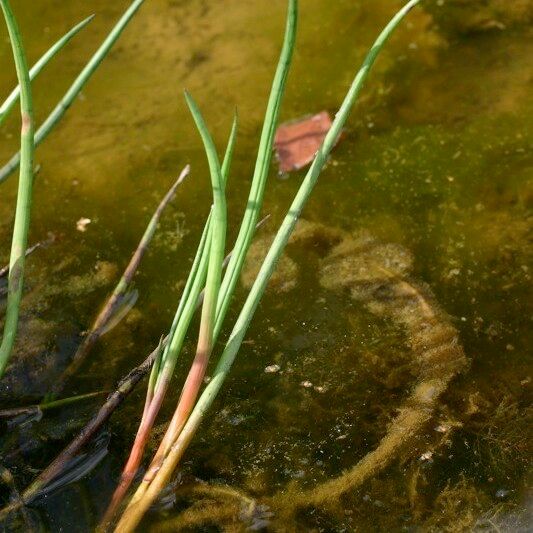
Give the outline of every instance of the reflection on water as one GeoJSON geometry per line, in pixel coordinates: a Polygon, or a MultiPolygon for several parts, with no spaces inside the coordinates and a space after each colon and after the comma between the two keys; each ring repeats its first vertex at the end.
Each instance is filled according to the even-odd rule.
{"type": "MultiPolygon", "coordinates": [[[[174,487],[146,520],[153,530],[172,530],[218,508],[217,522],[233,530],[267,527],[318,530],[526,530],[528,498],[526,493],[530,372],[527,359],[530,268],[531,139],[526,128],[533,115],[529,95],[533,52],[527,23],[533,13],[530,0],[488,2],[448,0],[414,11],[386,49],[304,215],[312,228],[327,228],[293,244],[258,312],[227,387],[187,455],[174,487]],[[420,361],[413,361],[409,328],[393,312],[381,313],[361,296],[355,297],[348,274],[326,258],[345,236],[363,233],[388,246],[380,257],[391,267],[409,258],[409,281],[446,317],[445,335],[456,330],[469,363],[431,407],[432,416],[386,468],[338,498],[335,505],[308,506],[291,515],[287,503],[340,475],[377,447],[421,383],[420,361]],[[327,265],[336,274],[327,281],[320,273],[327,265]],[[336,280],[352,291],[340,291],[336,280]]],[[[229,188],[230,230],[234,236],[247,193],[256,143],[283,27],[285,2],[177,1],[148,1],[59,127],[40,149],[31,242],[56,234],[54,245],[34,253],[28,263],[27,289],[16,361],[1,390],[2,405],[38,399],[63,369],[118,273],[125,265],[159,199],[185,163],[192,163],[193,173],[163,217],[159,233],[135,280],[140,296],[135,310],[102,340],[71,386],[70,393],[110,389],[124,372],[143,359],[169,325],[208,209],[210,193],[204,154],[180,93],[186,86],[202,106],[219,147],[225,142],[234,106],[238,105],[242,124],[229,188]],[[84,233],[76,232],[76,221],[85,216],[93,221],[84,233]]],[[[326,109],[333,113],[369,43],[399,2],[302,1],[298,48],[282,113],[283,120],[326,109]]],[[[94,11],[98,16],[35,83],[37,117],[41,121],[129,2],[79,1],[58,4],[49,0],[25,10],[25,2],[13,1],[32,60],[75,22],[94,11]]],[[[88,475],[34,504],[28,511],[31,520],[50,530],[91,531],[111,493],[142,408],[143,390],[139,390],[112,420],[108,454],[88,475]]],[[[1,437],[3,464],[12,470],[18,487],[26,486],[88,415],[76,404],[27,425],[13,438],[1,437]]],[[[253,252],[256,261],[299,184],[301,173],[279,181],[273,168],[264,211],[273,214],[253,252]]],[[[0,266],[6,260],[16,179],[0,187],[0,266]]],[[[15,116],[0,131],[2,160],[7,159],[16,145],[18,124],[15,116]]],[[[6,95],[15,81],[13,71],[1,69],[0,88],[6,95]]],[[[183,378],[193,343],[192,336],[176,375],[183,378]]],[[[160,415],[161,432],[172,409],[173,397],[160,415]]],[[[6,43],[0,47],[2,65],[10,64],[6,43]]],[[[240,300],[252,274],[245,272],[240,300]]],[[[9,527],[25,528],[18,515],[9,527]]]]}

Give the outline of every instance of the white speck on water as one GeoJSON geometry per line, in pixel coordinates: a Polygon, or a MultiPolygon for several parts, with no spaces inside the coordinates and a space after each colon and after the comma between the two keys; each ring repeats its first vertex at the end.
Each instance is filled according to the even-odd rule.
{"type": "Polygon", "coordinates": [[[500,499],[504,499],[509,495],[510,491],[506,489],[498,489],[495,494],[496,498],[500,499]]]}
{"type": "Polygon", "coordinates": [[[427,451],[421,455],[419,459],[422,461],[429,461],[431,460],[433,456],[433,452],[431,451],[427,451]]]}
{"type": "Polygon", "coordinates": [[[85,217],[81,217],[76,223],[76,229],[81,232],[85,232],[87,228],[88,225],[92,222],[91,219],[85,217]]]}

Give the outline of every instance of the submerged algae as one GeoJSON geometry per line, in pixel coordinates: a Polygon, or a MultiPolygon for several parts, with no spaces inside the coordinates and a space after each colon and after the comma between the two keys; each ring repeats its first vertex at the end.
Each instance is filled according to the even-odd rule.
{"type": "Polygon", "coordinates": [[[514,25],[526,25],[533,20],[533,0],[437,0],[426,4],[426,8],[431,12],[441,27],[451,32],[468,33],[495,30],[502,30],[514,25]]]}
{"type": "Polygon", "coordinates": [[[73,269],[74,258],[70,258],[29,277],[26,291],[22,300],[19,341],[15,346],[13,358],[0,385],[0,400],[29,399],[43,396],[48,393],[52,385],[60,374],[74,352],[80,334],[79,323],[74,312],[85,304],[84,300],[92,293],[112,283],[116,278],[117,270],[116,265],[105,261],[97,261],[90,273],[65,275],[73,269]],[[60,310],[68,313],[69,319],[57,308],[58,301],[65,307],[60,310]]]}
{"type": "MultiPolygon", "coordinates": [[[[304,245],[319,257],[319,279],[322,286],[331,291],[348,290],[354,300],[363,305],[373,314],[401,327],[404,331],[417,378],[411,392],[398,408],[399,414],[392,420],[377,447],[354,466],[341,475],[310,488],[302,488],[293,482],[276,494],[255,500],[233,489],[203,486],[192,489],[197,498],[179,519],[171,521],[172,527],[190,527],[204,523],[228,524],[227,530],[241,530],[242,520],[253,528],[270,523],[277,530],[289,531],[296,527],[299,510],[308,507],[334,511],[344,493],[355,491],[401,457],[405,460],[418,452],[417,441],[419,434],[433,417],[439,398],[456,374],[466,367],[467,361],[459,342],[458,333],[447,316],[435,302],[428,287],[411,279],[414,258],[403,246],[382,243],[364,231],[354,236],[342,230],[300,220],[288,247],[289,256],[296,246],[304,245]]],[[[247,268],[253,271],[260,263],[260,252],[265,244],[257,241],[251,259],[256,259],[256,265],[249,260],[247,268]]],[[[285,281],[293,286],[297,283],[299,269],[290,269],[293,276],[285,281]]],[[[251,272],[244,272],[243,283],[247,282],[251,272]]]]}
{"type": "MultiPolygon", "coordinates": [[[[175,518],[158,521],[152,530],[198,529],[210,524],[229,532],[266,528],[270,530],[285,531],[378,527],[395,529],[408,509],[412,518],[405,517],[405,527],[416,527],[423,531],[482,531],[493,528],[524,530],[528,515],[511,501],[497,501],[509,493],[499,485],[519,463],[527,461],[528,410],[521,405],[497,401],[505,387],[492,389],[492,399],[467,377],[461,380],[460,390],[447,390],[445,405],[438,400],[455,376],[469,365],[451,318],[440,308],[427,285],[413,278],[414,259],[404,246],[383,242],[364,231],[353,233],[302,220],[297,227],[287,251],[294,275],[285,281],[293,290],[310,271],[329,292],[347,292],[355,302],[386,322],[394,323],[403,330],[407,354],[410,359],[408,372],[392,385],[408,392],[399,399],[397,416],[374,420],[374,425],[385,424],[381,439],[363,459],[337,477],[315,481],[294,479],[272,494],[272,484],[251,471],[249,479],[235,486],[222,485],[220,480],[206,483],[197,478],[193,483],[178,483],[176,498],[182,512],[175,518]],[[455,467],[443,479],[438,466],[463,439],[475,446],[476,470],[496,474],[498,466],[508,468],[486,486],[455,467]],[[377,522],[374,513],[381,508],[389,512],[380,513],[377,522]],[[391,468],[394,462],[401,464],[401,469],[391,468]],[[378,475],[389,466],[387,476],[378,475]],[[398,491],[398,485],[405,486],[405,491],[398,491]]],[[[281,356],[274,359],[278,364],[279,420],[291,427],[295,422],[286,403],[293,372],[290,363],[281,356]]],[[[394,350],[373,354],[363,349],[359,354],[363,362],[377,369],[376,356],[388,370],[399,365],[394,350]]],[[[292,445],[285,467],[300,465],[306,469],[305,454],[299,457],[292,445]]],[[[224,471],[214,461],[212,467],[224,479],[231,479],[235,461],[224,471]]],[[[320,418],[320,403],[309,404],[305,410],[320,418]]],[[[259,264],[264,242],[256,242],[254,256],[259,264]]],[[[258,265],[250,260],[243,284],[258,265]]],[[[234,425],[241,425],[238,413],[228,414],[234,425]]],[[[358,423],[360,431],[368,430],[361,419],[358,423]]],[[[278,293],[280,285],[274,283],[270,291],[278,293]]],[[[253,402],[243,411],[253,413],[253,402]]],[[[339,432],[336,438],[352,438],[339,432]]],[[[329,354],[330,362],[335,362],[335,354],[329,354]]],[[[479,245],[489,253],[491,246],[479,245]]],[[[350,441],[340,440],[348,449],[350,441]]],[[[335,392],[326,389],[325,397],[335,392]]]]}

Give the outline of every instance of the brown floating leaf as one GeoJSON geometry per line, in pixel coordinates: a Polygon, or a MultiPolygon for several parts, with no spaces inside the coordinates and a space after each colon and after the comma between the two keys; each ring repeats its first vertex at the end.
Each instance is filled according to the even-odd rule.
{"type": "Polygon", "coordinates": [[[324,111],[312,116],[308,116],[280,125],[276,133],[274,143],[277,157],[280,167],[280,173],[288,172],[300,169],[310,163],[323,141],[332,123],[331,117],[328,112],[324,111]]]}

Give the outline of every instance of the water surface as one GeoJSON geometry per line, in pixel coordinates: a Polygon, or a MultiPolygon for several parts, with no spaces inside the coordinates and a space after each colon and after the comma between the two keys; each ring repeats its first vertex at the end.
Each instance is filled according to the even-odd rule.
{"type": "MultiPolygon", "coordinates": [[[[283,523],[281,510],[271,507],[273,494],[309,489],[337,476],[375,448],[421,376],[413,362],[408,331],[388,316],[379,316],[344,290],[332,290],[320,270],[335,245],[317,236],[292,245],[284,269],[263,300],[227,384],[177,474],[178,489],[146,516],[145,528],[176,530],[182,511],[213,503],[235,506],[235,500],[195,494],[198,482],[230,487],[263,505],[252,517],[236,512],[227,523],[201,525],[239,530],[252,526],[315,531],[526,530],[528,508],[527,483],[529,362],[527,358],[529,331],[531,160],[530,148],[532,49],[527,17],[531,17],[530,1],[502,10],[497,1],[463,11],[452,2],[413,11],[383,53],[303,216],[327,234],[360,235],[361,231],[413,257],[408,279],[423,291],[457,331],[469,365],[449,383],[428,425],[387,468],[331,506],[307,507],[283,523]],[[264,368],[277,364],[281,371],[265,374],[264,368]]],[[[40,241],[53,232],[56,242],[28,260],[25,304],[14,366],[25,371],[12,374],[0,389],[3,406],[39,401],[64,367],[133,250],[155,206],[186,162],[193,169],[167,213],[134,282],[141,296],[127,319],[103,338],[66,393],[110,390],[122,375],[146,356],[169,326],[211,202],[207,166],[200,141],[182,98],[183,87],[192,92],[206,116],[218,147],[224,146],[236,105],[242,122],[228,191],[231,243],[246,201],[265,104],[283,33],[285,1],[147,1],[58,128],[36,152],[38,165],[30,241],[40,241]],[[84,234],[75,229],[81,216],[92,220],[84,234]]],[[[400,2],[308,0],[302,3],[297,48],[282,112],[282,121],[325,109],[334,114],[369,44],[400,2]]],[[[31,61],[60,35],[91,12],[98,15],[34,84],[36,117],[43,119],[129,2],[43,0],[28,10],[27,2],[13,1],[31,61]]],[[[109,453],[87,476],[30,505],[30,516],[46,530],[88,531],[94,528],[113,489],[143,406],[142,385],[112,419],[104,436],[109,453]]],[[[3,436],[3,463],[11,469],[20,488],[25,486],[98,405],[69,407],[3,436]],[[25,451],[13,452],[29,439],[34,444],[25,451]]],[[[278,226],[304,174],[279,177],[273,164],[264,210],[273,217],[262,231],[266,237],[278,226]]],[[[1,264],[7,257],[17,177],[1,186],[0,220],[1,264]]],[[[195,345],[191,334],[176,373],[176,385],[158,420],[159,436],[171,412],[195,345]]],[[[16,115],[0,131],[0,158],[5,161],[16,147],[18,124],[16,115]]],[[[0,47],[2,95],[16,82],[6,41],[0,47]]],[[[244,283],[239,289],[228,322],[235,316],[246,293],[244,283]]],[[[16,517],[9,528],[25,529],[16,517]]]]}

